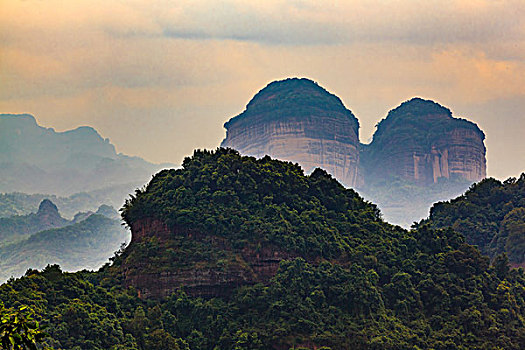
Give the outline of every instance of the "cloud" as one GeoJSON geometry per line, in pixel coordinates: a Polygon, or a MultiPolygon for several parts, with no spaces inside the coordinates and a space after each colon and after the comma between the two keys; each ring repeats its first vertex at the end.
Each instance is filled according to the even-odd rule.
{"type": "Polygon", "coordinates": [[[465,42],[484,43],[496,40],[500,41],[523,39],[523,20],[525,13],[525,4],[520,1],[396,1],[375,0],[371,1],[336,1],[330,2],[308,1],[268,1],[262,6],[252,6],[240,1],[208,2],[192,2],[192,6],[179,6],[176,11],[157,16],[164,35],[177,38],[251,41],[271,45],[308,45],[345,44],[358,42],[409,42],[422,45],[465,42]]]}
{"type": "MultiPolygon", "coordinates": [[[[157,161],[179,161],[195,147],[216,147],[224,135],[222,123],[242,110],[250,98],[270,81],[292,76],[308,76],[340,97],[361,121],[363,140],[370,136],[376,123],[393,107],[414,95],[435,99],[481,124],[493,128],[492,115],[509,112],[494,105],[494,113],[481,113],[477,106],[490,106],[492,102],[509,99],[520,102],[525,96],[525,2],[518,0],[400,0],[336,1],[292,0],[242,1],[238,0],[214,1],[74,0],[19,1],[7,0],[0,3],[0,110],[7,112],[33,112],[44,125],[61,130],[87,124],[94,126],[115,143],[120,151],[145,157],[157,161]]],[[[512,128],[509,134],[525,125],[522,115],[511,109],[515,126],[508,123],[500,128],[512,128]]],[[[501,142],[490,159],[507,159],[501,154],[503,147],[501,142]]],[[[525,147],[525,140],[518,140],[513,147],[525,147]]],[[[493,145],[495,137],[488,138],[493,145]]]]}

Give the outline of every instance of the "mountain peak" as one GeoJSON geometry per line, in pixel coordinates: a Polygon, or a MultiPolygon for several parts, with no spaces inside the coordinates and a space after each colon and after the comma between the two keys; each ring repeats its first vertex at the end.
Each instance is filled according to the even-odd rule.
{"type": "Polygon", "coordinates": [[[37,215],[48,214],[55,214],[59,215],[58,209],[56,205],[50,200],[49,199],[45,199],[40,203],[37,215]]]}
{"type": "Polygon", "coordinates": [[[353,186],[358,182],[357,173],[359,139],[358,134],[359,124],[357,119],[350,110],[346,108],[340,99],[310,79],[302,78],[291,78],[270,83],[256,94],[247,105],[244,112],[224,123],[228,133],[220,146],[233,148],[245,155],[260,157],[267,155],[280,159],[296,162],[308,173],[320,166],[346,185],[353,186]]]}
{"type": "Polygon", "coordinates": [[[303,119],[311,117],[319,118],[337,113],[338,117],[349,119],[358,126],[358,121],[351,111],[345,107],[341,100],[335,95],[329,92],[312,80],[305,78],[290,78],[282,80],[274,81],[270,83],[256,94],[248,103],[244,112],[226,122],[224,126],[228,129],[232,124],[255,117],[261,117],[266,120],[283,120],[291,117],[303,119]]]}
{"type": "Polygon", "coordinates": [[[452,119],[452,114],[451,110],[432,100],[427,100],[419,97],[415,97],[411,99],[404,102],[399,106],[392,110],[388,113],[387,118],[400,118],[404,116],[416,116],[420,118],[430,115],[441,115],[452,119]]]}

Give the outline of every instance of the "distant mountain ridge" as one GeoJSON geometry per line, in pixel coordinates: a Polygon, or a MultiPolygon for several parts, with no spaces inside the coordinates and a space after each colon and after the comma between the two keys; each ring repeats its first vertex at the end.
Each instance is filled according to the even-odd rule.
{"type": "Polygon", "coordinates": [[[425,217],[432,203],[459,195],[473,183],[486,177],[486,166],[484,134],[475,123],[453,116],[449,109],[433,101],[416,97],[409,100],[389,112],[386,118],[379,122],[371,144],[360,144],[359,139],[359,122],[352,112],[343,105],[340,99],[309,79],[292,78],[270,83],[255,95],[241,114],[232,118],[224,124],[227,134],[220,146],[234,148],[243,154],[259,157],[266,155],[282,160],[297,162],[308,173],[319,167],[325,169],[344,185],[355,188],[367,198],[378,204],[389,221],[407,226],[425,217]]]}
{"type": "Polygon", "coordinates": [[[41,203],[37,212],[23,216],[15,216],[7,218],[0,218],[0,246],[4,241],[16,240],[43,230],[62,227],[71,223],[69,221],[61,217],[56,206],[52,202],[45,198],[41,203]]]}
{"type": "Polygon", "coordinates": [[[37,212],[22,216],[15,216],[7,218],[0,218],[0,284],[11,277],[18,277],[24,274],[27,269],[40,269],[49,264],[59,263],[66,271],[75,271],[81,269],[96,269],[103,265],[123,243],[128,243],[130,234],[121,226],[118,212],[113,207],[106,205],[101,205],[96,211],[80,212],[75,215],[73,220],[67,220],[61,216],[56,205],[48,199],[44,199],[40,204],[37,212]]]}
{"type": "Polygon", "coordinates": [[[28,114],[0,114],[0,192],[50,193],[60,195],[70,195],[74,193],[90,191],[128,183],[144,183],[156,172],[167,165],[154,164],[137,157],[131,157],[121,154],[117,154],[114,146],[107,139],[103,139],[94,128],[85,126],[62,132],[57,132],[53,129],[39,126],[33,116],[28,114]]]}
{"type": "Polygon", "coordinates": [[[4,193],[0,193],[0,218],[15,216],[26,215],[36,212],[42,200],[47,199],[51,200],[56,205],[63,216],[70,219],[79,212],[94,211],[103,204],[107,204],[119,209],[124,202],[125,198],[136,188],[141,187],[144,183],[140,182],[130,183],[107,187],[88,192],[79,192],[66,197],[57,196],[53,194],[29,194],[18,192],[4,193]]]}

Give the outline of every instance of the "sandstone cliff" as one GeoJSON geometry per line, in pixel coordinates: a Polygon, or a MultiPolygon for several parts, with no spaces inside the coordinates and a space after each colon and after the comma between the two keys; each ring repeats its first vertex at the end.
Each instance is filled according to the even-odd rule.
{"type": "Polygon", "coordinates": [[[280,261],[297,256],[269,244],[262,244],[246,246],[241,249],[234,247],[223,237],[207,234],[181,227],[169,229],[167,225],[158,219],[143,219],[131,225],[132,241],[129,249],[132,255],[128,261],[133,261],[133,264],[124,264],[122,268],[125,286],[134,286],[142,298],[163,298],[170,295],[182,286],[187,293],[193,296],[210,297],[227,296],[237,287],[244,285],[252,285],[258,283],[266,283],[274,276],[278,269],[280,261]],[[134,260],[134,254],[149,249],[153,246],[162,247],[162,254],[167,254],[167,259],[163,260],[160,256],[141,255],[140,259],[134,260]],[[208,251],[208,256],[196,256],[195,251],[200,249],[208,251]],[[189,245],[197,249],[188,249],[189,245]],[[170,253],[176,252],[176,257],[170,253]]]}
{"type": "Polygon", "coordinates": [[[307,177],[298,165],[265,157],[258,159],[242,156],[236,150],[220,148],[215,151],[195,151],[194,156],[186,158],[181,169],[163,171],[157,174],[145,188],[137,191],[122,207],[122,216],[132,233],[132,241],[113,266],[125,285],[135,287],[142,297],[164,298],[183,286],[186,292],[195,296],[226,296],[239,286],[268,283],[278,270],[281,261],[299,257],[312,264],[331,261],[345,266],[349,257],[344,250],[350,244],[359,244],[365,239],[370,243],[384,238],[383,223],[375,206],[365,201],[353,189],[346,189],[324,170],[316,169],[307,177]]]}
{"type": "Polygon", "coordinates": [[[484,139],[485,135],[475,124],[466,120],[453,117],[450,110],[432,101],[415,98],[402,104],[394,110],[390,111],[386,118],[379,123],[371,144],[364,146],[361,156],[361,165],[367,182],[382,181],[391,178],[400,178],[424,185],[436,183],[441,179],[461,179],[473,182],[483,179],[486,175],[486,167],[484,139]]]}
{"type": "Polygon", "coordinates": [[[358,133],[359,123],[350,110],[346,109],[338,97],[330,93],[310,80],[294,78],[271,83],[257,94],[248,104],[245,111],[226,123],[227,134],[221,146],[234,148],[244,154],[259,157],[269,155],[275,158],[299,163],[307,173],[318,167],[323,168],[347,186],[355,186],[358,182],[359,144],[358,133]]]}
{"type": "Polygon", "coordinates": [[[296,162],[308,173],[318,167],[326,170],[345,186],[356,188],[368,199],[379,205],[386,219],[394,223],[406,226],[427,216],[430,206],[437,201],[448,200],[464,192],[473,183],[486,177],[484,134],[473,122],[453,117],[450,110],[432,101],[415,98],[405,102],[388,113],[387,117],[379,123],[371,144],[360,144],[358,140],[359,123],[352,113],[344,107],[339,99],[308,79],[288,79],[273,82],[253,97],[244,112],[225,123],[227,134],[221,146],[233,148],[244,154],[259,157],[269,155],[278,159],[296,162]]]}
{"type": "Polygon", "coordinates": [[[358,140],[359,123],[353,114],[343,105],[339,99],[308,79],[288,79],[271,83],[257,94],[248,104],[244,112],[224,124],[228,133],[220,146],[237,149],[243,154],[259,157],[267,155],[280,159],[299,163],[307,173],[318,167],[323,168],[347,186],[367,189],[368,185],[397,178],[402,179],[421,185],[436,183],[442,179],[457,179],[473,182],[483,179],[486,175],[484,133],[473,123],[463,119],[453,117],[450,110],[432,101],[415,98],[402,104],[390,112],[384,120],[380,122],[371,144],[362,146],[358,140]]]}

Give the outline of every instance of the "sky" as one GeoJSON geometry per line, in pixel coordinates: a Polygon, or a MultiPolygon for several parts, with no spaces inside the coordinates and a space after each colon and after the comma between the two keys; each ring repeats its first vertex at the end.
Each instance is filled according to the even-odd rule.
{"type": "Polygon", "coordinates": [[[402,102],[416,96],[434,100],[451,109],[454,115],[476,122],[486,134],[488,175],[502,179],[525,172],[525,0],[345,0],[235,1],[57,0],[1,0],[0,5],[0,113],[32,113],[41,125],[61,131],[84,125],[93,126],[122,153],[140,156],[150,161],[179,163],[197,148],[216,148],[225,136],[224,122],[241,112],[254,94],[272,81],[296,76],[310,78],[340,98],[359,120],[361,142],[369,143],[377,123],[402,102]]]}

